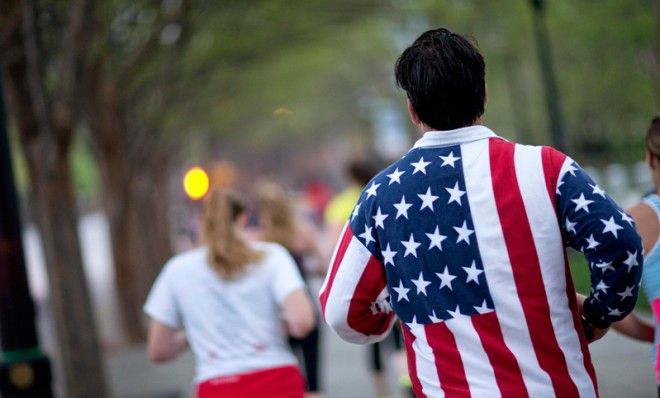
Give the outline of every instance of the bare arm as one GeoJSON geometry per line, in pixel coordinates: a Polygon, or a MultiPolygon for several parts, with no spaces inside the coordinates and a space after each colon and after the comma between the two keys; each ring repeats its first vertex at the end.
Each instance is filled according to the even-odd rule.
{"type": "Polygon", "coordinates": [[[654,328],[652,324],[632,313],[620,321],[613,323],[612,326],[615,330],[627,336],[637,340],[652,343],[654,340],[654,328]]]}
{"type": "Polygon", "coordinates": [[[315,324],[315,317],[311,301],[307,293],[304,290],[300,289],[294,291],[287,295],[282,303],[282,310],[281,314],[290,335],[297,338],[302,338],[308,335],[312,330],[315,324]]]}
{"type": "Polygon", "coordinates": [[[654,210],[645,203],[642,202],[628,209],[627,211],[634,220],[636,229],[642,240],[643,246],[645,253],[649,252],[657,242],[660,231],[660,227],[654,210]]]}
{"type": "Polygon", "coordinates": [[[173,328],[157,320],[152,319],[149,326],[147,346],[148,355],[151,361],[159,363],[168,361],[175,358],[188,347],[186,336],[184,331],[173,328]]]}

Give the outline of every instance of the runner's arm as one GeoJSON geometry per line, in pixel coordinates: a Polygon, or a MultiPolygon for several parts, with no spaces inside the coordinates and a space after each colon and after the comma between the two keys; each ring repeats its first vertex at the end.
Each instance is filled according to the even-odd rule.
{"type": "Polygon", "coordinates": [[[634,339],[651,343],[654,341],[654,328],[652,324],[639,317],[634,313],[630,313],[623,320],[612,323],[612,328],[625,335],[634,339]]]}
{"type": "Polygon", "coordinates": [[[591,293],[584,301],[582,315],[595,328],[606,329],[613,322],[623,319],[634,307],[638,294],[643,262],[643,253],[640,238],[635,230],[633,221],[610,197],[606,195],[581,167],[570,158],[566,157],[561,164],[558,180],[556,196],[559,218],[567,244],[584,254],[589,264],[591,275],[591,293]]]}
{"type": "Polygon", "coordinates": [[[185,332],[181,330],[175,329],[157,320],[152,319],[149,326],[147,346],[148,355],[151,361],[159,363],[168,361],[175,358],[181,353],[187,349],[188,345],[185,332]]]}
{"type": "Polygon", "coordinates": [[[316,323],[311,301],[306,291],[301,288],[288,294],[282,303],[282,317],[287,327],[288,333],[295,338],[303,338],[311,332],[316,323]]]}
{"type": "Polygon", "coordinates": [[[336,333],[344,340],[358,344],[366,344],[380,341],[385,338],[391,329],[395,320],[394,314],[389,303],[389,296],[384,268],[380,260],[371,253],[353,233],[350,223],[346,223],[338,243],[326,279],[320,294],[321,306],[325,320],[336,333]]]}

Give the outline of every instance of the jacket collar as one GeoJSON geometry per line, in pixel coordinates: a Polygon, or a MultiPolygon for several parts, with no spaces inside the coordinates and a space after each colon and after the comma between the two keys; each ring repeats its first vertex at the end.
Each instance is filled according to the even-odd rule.
{"type": "Polygon", "coordinates": [[[492,137],[497,137],[497,135],[490,129],[482,125],[475,125],[452,130],[440,131],[428,131],[414,144],[413,148],[425,147],[444,146],[462,144],[492,137]]]}

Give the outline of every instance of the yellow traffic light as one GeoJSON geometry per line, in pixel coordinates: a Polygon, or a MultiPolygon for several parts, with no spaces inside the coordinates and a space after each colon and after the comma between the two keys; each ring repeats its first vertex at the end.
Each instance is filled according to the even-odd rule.
{"type": "Polygon", "coordinates": [[[206,195],[209,190],[209,178],[206,172],[200,167],[193,167],[186,172],[183,181],[183,185],[185,193],[193,200],[200,200],[206,195]]]}

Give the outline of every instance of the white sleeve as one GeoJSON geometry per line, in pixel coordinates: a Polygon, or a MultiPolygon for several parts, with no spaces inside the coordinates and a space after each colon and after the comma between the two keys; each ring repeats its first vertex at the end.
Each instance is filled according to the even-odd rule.
{"type": "Polygon", "coordinates": [[[150,317],[167,325],[175,329],[181,329],[183,326],[181,320],[180,312],[177,303],[174,290],[172,286],[172,273],[167,264],[156,280],[148,296],[143,308],[144,312],[150,317]]]}
{"type": "Polygon", "coordinates": [[[285,298],[291,293],[297,290],[305,288],[305,284],[293,258],[285,248],[281,247],[276,247],[270,255],[268,260],[273,268],[272,289],[277,303],[281,305],[285,298]]]}

